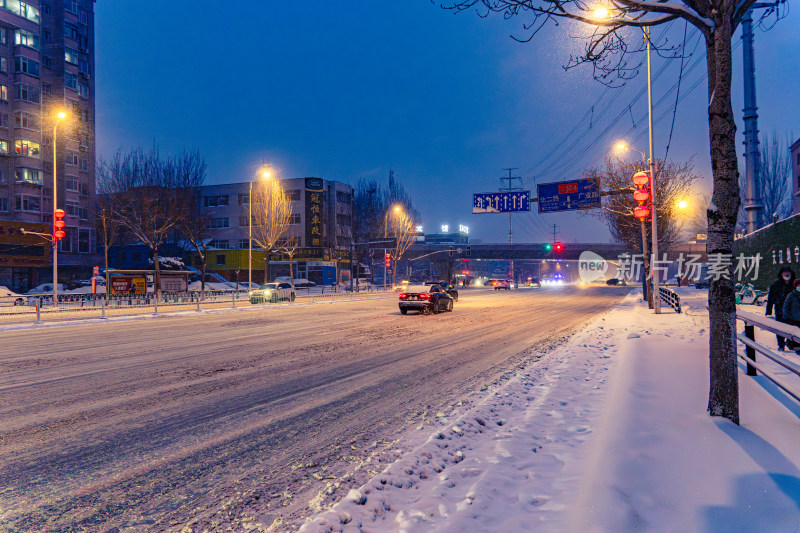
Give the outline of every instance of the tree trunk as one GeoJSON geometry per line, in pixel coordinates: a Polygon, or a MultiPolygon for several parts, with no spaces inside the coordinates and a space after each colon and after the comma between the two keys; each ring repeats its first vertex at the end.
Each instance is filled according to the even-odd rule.
{"type": "Polygon", "coordinates": [[[293,254],[288,254],[289,260],[289,272],[290,282],[293,286],[294,285],[293,268],[293,254]]]}
{"type": "Polygon", "coordinates": [[[264,284],[269,283],[269,260],[270,250],[267,250],[266,253],[265,258],[264,279],[264,284]]]}
{"type": "Polygon", "coordinates": [[[158,252],[158,247],[153,248],[154,268],[155,275],[154,276],[155,287],[154,288],[154,294],[157,301],[159,301],[161,296],[160,281],[160,272],[158,252]]]}
{"type": "MultiPolygon", "coordinates": [[[[722,254],[732,258],[733,238],[740,199],[738,183],[739,177],[735,140],[736,129],[731,100],[732,63],[731,28],[729,17],[724,12],[715,15],[716,28],[707,39],[707,54],[709,89],[709,127],[713,180],[712,201],[707,211],[708,225],[707,251],[709,255],[709,262],[713,261],[711,254],[722,254]]],[[[731,271],[730,276],[710,281],[708,304],[710,325],[709,342],[710,381],[708,411],[713,416],[721,416],[739,424],[738,380],[734,284],[731,271]]]]}
{"type": "Polygon", "coordinates": [[[110,281],[109,268],[108,243],[104,243],[105,274],[106,282],[105,293],[105,297],[107,303],[109,300],[110,281]]]}
{"type": "Polygon", "coordinates": [[[207,254],[201,255],[202,265],[201,291],[201,298],[205,299],[204,298],[205,284],[207,268],[207,254]]]}

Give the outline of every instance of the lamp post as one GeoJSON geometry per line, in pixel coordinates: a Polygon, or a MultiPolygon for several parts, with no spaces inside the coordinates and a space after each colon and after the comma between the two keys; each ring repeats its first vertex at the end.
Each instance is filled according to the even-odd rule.
{"type": "MultiPolygon", "coordinates": [[[[249,189],[248,204],[249,216],[248,223],[249,237],[248,242],[249,246],[248,253],[248,291],[252,291],[252,203],[253,179],[251,179],[249,183],[249,189]]],[[[268,180],[271,176],[270,168],[262,168],[260,175],[264,180],[268,180]]],[[[266,284],[268,280],[265,279],[266,284]]]]}
{"type": "Polygon", "coordinates": [[[58,307],[58,291],[57,287],[58,271],[58,245],[59,239],[55,238],[57,229],[55,225],[57,220],[56,214],[57,206],[57,129],[60,121],[67,117],[66,112],[60,111],[57,114],[53,132],[53,209],[54,213],[53,218],[53,273],[53,306],[58,307]]]}
{"type": "MultiPolygon", "coordinates": [[[[648,306],[653,307],[653,294],[647,281],[647,273],[649,270],[649,264],[647,240],[645,218],[640,218],[642,241],[642,249],[643,261],[645,272],[643,278],[643,289],[644,299],[648,301],[648,306]]],[[[646,165],[646,154],[642,151],[630,146],[623,142],[619,142],[615,147],[619,150],[633,150],[641,154],[643,165],[646,165]]],[[[638,172],[634,179],[634,184],[640,188],[646,184],[646,182],[640,183],[637,182],[638,172]]]]}
{"type": "MultiPolygon", "coordinates": [[[[385,218],[384,233],[384,238],[388,238],[388,218],[390,214],[395,213],[400,213],[402,210],[399,205],[395,205],[392,210],[387,211],[384,218],[385,218]]],[[[384,291],[386,290],[387,274],[387,267],[384,262],[383,276],[384,278],[383,283],[383,287],[384,291]]],[[[386,255],[386,248],[384,248],[384,259],[386,255]]]]}
{"type": "MultiPolygon", "coordinates": [[[[650,28],[647,26],[642,26],[643,34],[646,45],[647,61],[648,114],[649,130],[649,159],[652,209],[651,217],[652,221],[652,250],[653,260],[656,261],[658,257],[658,243],[657,239],[658,233],[657,224],[656,195],[656,174],[654,154],[654,140],[653,117],[651,60],[650,28]]],[[[653,272],[653,307],[656,314],[661,314],[659,291],[659,280],[657,275],[653,272]]],[[[615,14],[612,11],[602,7],[594,10],[594,18],[599,21],[607,20],[615,14]]],[[[627,18],[632,18],[623,12],[622,15],[627,18]]]]}

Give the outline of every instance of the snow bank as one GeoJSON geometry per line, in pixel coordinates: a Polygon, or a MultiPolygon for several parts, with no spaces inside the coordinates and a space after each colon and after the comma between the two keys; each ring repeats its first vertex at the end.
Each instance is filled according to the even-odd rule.
{"type": "Polygon", "coordinates": [[[404,456],[331,509],[313,518],[300,531],[538,531],[624,532],[637,531],[709,532],[800,531],[800,408],[761,377],[751,378],[740,373],[742,426],[707,416],[708,366],[708,329],[704,291],[685,292],[687,313],[654,315],[632,297],[539,362],[531,365],[454,422],[432,435],[423,445],[404,456]]]}

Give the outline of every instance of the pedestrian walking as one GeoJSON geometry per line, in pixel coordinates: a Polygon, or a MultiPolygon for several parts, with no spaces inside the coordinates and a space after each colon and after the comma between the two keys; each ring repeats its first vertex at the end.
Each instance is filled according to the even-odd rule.
{"type": "MultiPolygon", "coordinates": [[[[775,319],[780,322],[784,322],[783,318],[783,314],[784,303],[788,295],[792,294],[795,278],[795,274],[790,267],[784,266],[779,270],[777,279],[769,288],[766,312],[767,316],[772,315],[774,310],[775,319]]],[[[786,339],[777,334],[778,349],[783,351],[786,345],[786,339]]]]}
{"type": "MultiPolygon", "coordinates": [[[[800,326],[800,279],[795,279],[793,283],[794,290],[786,297],[783,307],[783,322],[795,326],[800,326]]],[[[788,339],[786,341],[786,346],[797,352],[800,351],[800,345],[788,339]]]]}

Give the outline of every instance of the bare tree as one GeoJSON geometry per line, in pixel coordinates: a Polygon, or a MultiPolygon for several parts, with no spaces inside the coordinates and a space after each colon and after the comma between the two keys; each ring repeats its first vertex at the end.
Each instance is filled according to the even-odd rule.
{"type": "Polygon", "coordinates": [[[412,217],[401,209],[400,211],[389,214],[389,234],[396,240],[395,247],[391,253],[395,267],[392,273],[392,286],[396,285],[396,280],[397,266],[398,262],[411,245],[415,242],[416,238],[415,223],[412,217]]]}
{"type": "Polygon", "coordinates": [[[300,241],[294,236],[284,236],[279,241],[278,251],[282,254],[288,257],[289,265],[289,275],[290,281],[294,286],[294,280],[293,261],[300,241]]]}
{"type": "Polygon", "coordinates": [[[108,168],[109,187],[114,191],[110,196],[114,213],[119,225],[152,251],[155,274],[155,285],[156,299],[161,297],[159,249],[176,230],[181,221],[191,215],[191,198],[204,177],[205,163],[197,152],[184,152],[178,156],[163,160],[157,146],[147,151],[139,147],[126,154],[117,151],[108,168]]]}
{"type": "MultiPolygon", "coordinates": [[[[585,177],[596,180],[601,190],[613,193],[603,198],[603,209],[590,212],[606,222],[614,238],[640,251],[642,246],[640,221],[633,216],[633,209],[637,204],[631,194],[633,190],[632,177],[634,173],[643,170],[641,163],[628,163],[612,158],[607,158],[603,169],[590,169],[585,177]]],[[[658,239],[659,249],[665,250],[679,242],[685,221],[677,209],[677,203],[691,196],[693,184],[701,178],[694,171],[693,162],[665,163],[657,161],[656,208],[658,215],[658,239]]]]}
{"type": "MultiPolygon", "coordinates": [[[[791,155],[789,148],[791,136],[784,136],[773,130],[760,145],[760,153],[761,165],[758,182],[763,210],[763,217],[762,224],[771,224],[774,218],[780,220],[790,216],[792,209],[792,191],[791,172],[792,168],[791,155]]],[[[747,217],[744,208],[744,198],[742,198],[737,227],[740,231],[744,231],[747,217]]],[[[740,176],[740,191],[745,192],[745,176],[740,176]]]]}
{"type": "Polygon", "coordinates": [[[114,181],[113,176],[121,173],[122,159],[121,153],[117,152],[110,160],[99,160],[96,170],[96,211],[94,221],[97,236],[104,248],[104,255],[106,286],[106,301],[109,297],[110,287],[109,260],[109,250],[117,241],[120,229],[118,219],[114,210],[114,181]]]}
{"type": "Polygon", "coordinates": [[[252,236],[254,242],[266,252],[264,269],[265,275],[265,283],[269,281],[269,257],[272,250],[276,248],[276,244],[287,231],[292,213],[292,203],[290,197],[285,193],[277,178],[267,180],[258,180],[254,185],[252,191],[252,236]]]}
{"type": "MultiPolygon", "coordinates": [[[[712,200],[707,211],[709,229],[707,248],[709,253],[732,255],[734,233],[740,200],[738,181],[739,177],[735,135],[736,129],[731,98],[732,66],[732,39],[737,28],[755,0],[686,0],[664,1],[640,0],[605,0],[597,4],[575,0],[444,0],[446,8],[460,11],[479,7],[482,17],[491,12],[501,13],[507,18],[521,16],[525,18],[523,25],[528,34],[521,40],[528,41],[549,22],[567,19],[590,26],[584,53],[570,61],[570,66],[589,62],[594,68],[595,77],[606,83],[615,78],[626,79],[635,76],[639,68],[626,62],[627,53],[642,50],[641,41],[629,28],[650,28],[681,19],[697,28],[705,37],[708,81],[708,116],[713,182],[712,200]]],[[[709,291],[709,344],[710,380],[708,410],[712,416],[723,416],[739,424],[737,349],[735,325],[735,297],[732,275],[711,280],[709,291]]]]}

